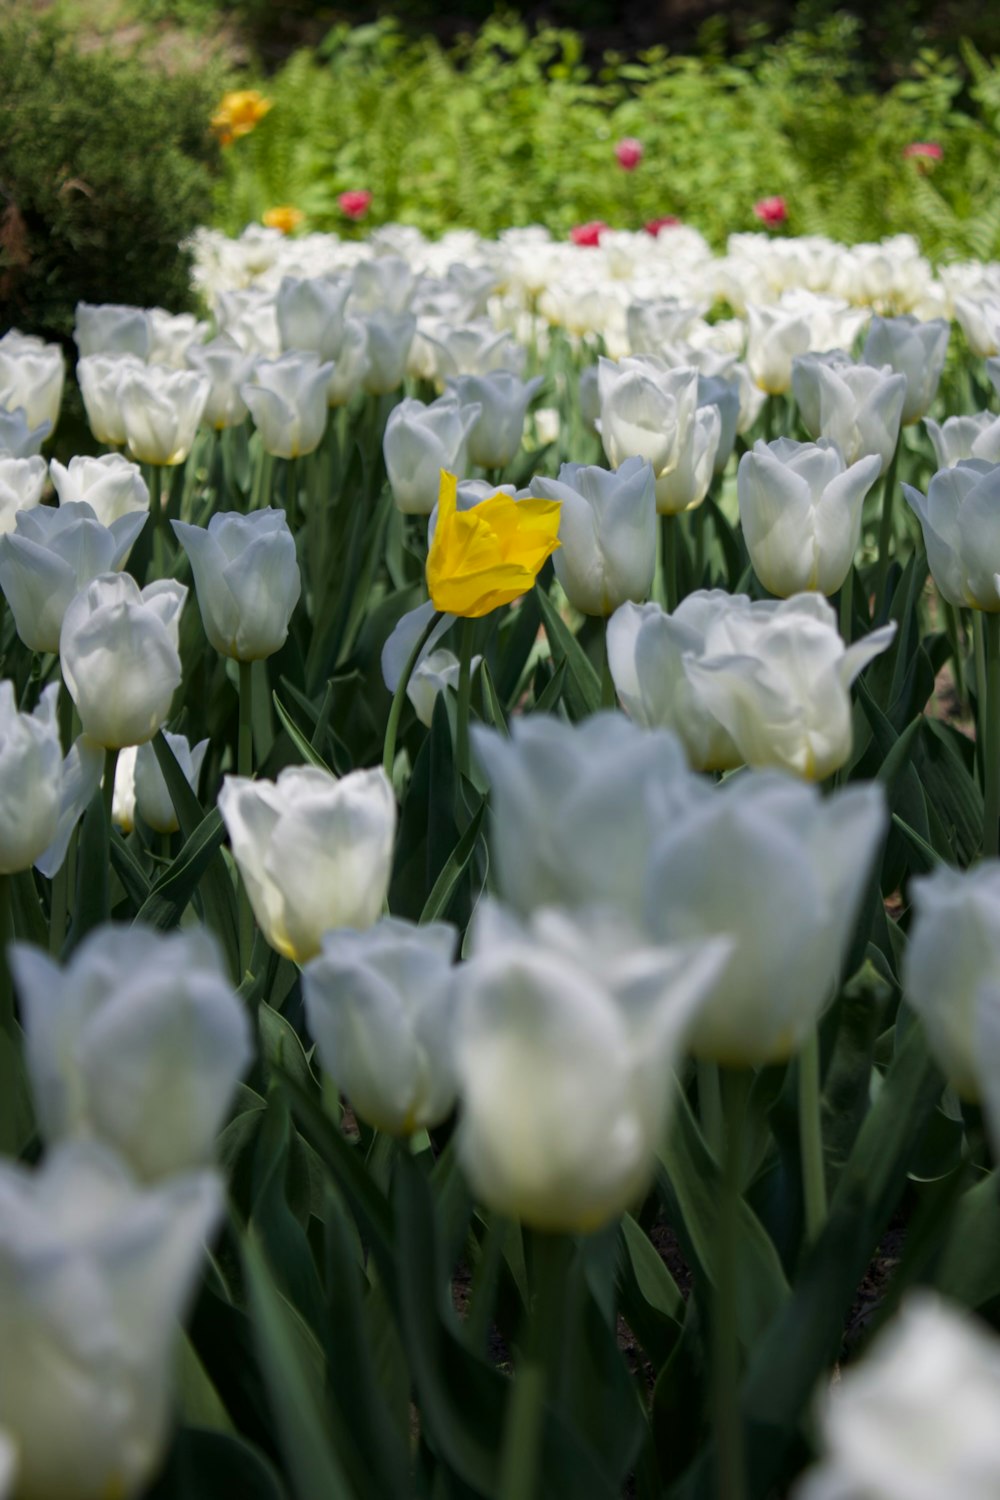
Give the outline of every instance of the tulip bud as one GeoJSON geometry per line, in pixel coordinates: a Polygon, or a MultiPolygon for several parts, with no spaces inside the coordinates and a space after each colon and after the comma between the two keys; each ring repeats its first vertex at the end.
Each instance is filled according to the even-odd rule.
{"type": "Polygon", "coordinates": [[[656,501],[659,514],[675,514],[700,504],[708,491],[721,433],[721,417],[716,406],[698,407],[698,371],[693,368],[672,368],[651,356],[634,356],[615,362],[602,358],[599,362],[599,386],[601,402],[601,438],[610,463],[617,468],[629,457],[641,456],[651,464],[656,478],[656,501]]]}
{"type": "Polygon", "coordinates": [[[23,408],[29,427],[35,428],[48,421],[51,431],[58,421],[65,377],[65,360],[60,346],[47,344],[39,351],[23,349],[17,352],[0,347],[0,407],[8,409],[23,408]]]}
{"type": "Polygon", "coordinates": [[[240,661],[262,660],[279,650],[287,638],[289,622],[302,588],[294,541],[283,511],[269,508],[244,515],[234,512],[216,513],[206,529],[173,520],[173,531],[189,556],[205,633],[216,651],[240,661]]]}
{"type": "Polygon", "coordinates": [[[416,318],[410,313],[375,312],[366,314],[363,320],[367,338],[368,367],[362,379],[363,389],[373,395],[387,394],[397,389],[403,382],[407,359],[416,329],[416,318]]]}
{"type": "Polygon", "coordinates": [[[308,1027],[326,1072],[346,1094],[359,1118],[376,1128],[401,1137],[442,1122],[453,1109],[455,1093],[452,1041],[455,1000],[450,981],[458,934],[450,924],[436,922],[420,926],[386,916],[365,932],[337,931],[325,934],[321,953],[303,969],[303,989],[308,1027]]]}
{"type": "Polygon", "coordinates": [[[874,317],[864,346],[863,361],[877,368],[887,366],[906,378],[906,394],[903,406],[902,421],[904,425],[911,424],[925,415],[936,395],[947,352],[951,325],[942,318],[923,322],[911,316],[894,318],[874,317]]]}
{"type": "Polygon", "coordinates": [[[151,335],[149,316],[145,309],[118,304],[91,304],[81,301],[76,305],[74,336],[80,358],[108,355],[118,356],[131,355],[140,363],[145,363],[149,358],[151,335]]]}
{"type": "Polygon", "coordinates": [[[992,613],[1000,612],[1000,540],[995,523],[1000,496],[1000,467],[978,459],[959,461],[954,467],[939,471],[932,479],[926,496],[907,484],[902,486],[906,499],[920,521],[930,569],[939,592],[951,604],[976,608],[992,613]]]}
{"type": "Polygon", "coordinates": [[[328,413],[326,391],[333,369],[333,364],[320,364],[314,355],[290,353],[272,361],[261,360],[257,363],[252,380],[240,387],[240,395],[249,408],[266,452],[287,459],[313,452],[320,445],[326,425],[328,413]]]}
{"type": "Polygon", "coordinates": [[[396,820],[395,798],[383,770],[355,771],[340,779],[314,767],[286,767],[275,782],[227,776],[217,802],[257,921],[272,948],[302,964],[319,953],[323,935],[336,928],[368,928],[379,918],[388,888],[396,820]]]}
{"type": "MultiPolygon", "coordinates": [[[[462,375],[451,377],[446,383],[464,404],[479,404],[480,413],[471,430],[469,441],[469,454],[473,463],[487,469],[501,469],[512,463],[520,449],[527,406],[544,383],[542,376],[526,382],[507,371],[496,371],[482,376],[462,375]]],[[[452,468],[456,465],[442,465],[452,468]]]]}
{"type": "Polygon", "coordinates": [[[126,441],[126,427],[119,397],[119,387],[126,371],[146,369],[142,361],[131,355],[87,355],[78,361],[76,373],[91,432],[98,443],[121,447],[126,441]]]}
{"type": "Polygon", "coordinates": [[[208,342],[194,344],[186,350],[186,365],[209,382],[209,391],[202,420],[217,431],[240,425],[248,416],[248,409],[240,393],[241,387],[253,378],[255,360],[253,356],[246,353],[230,335],[224,334],[208,342]]]}
{"type": "Polygon", "coordinates": [[[461,403],[458,396],[450,394],[428,405],[416,399],[405,399],[393,408],[386,423],[383,446],[386,469],[397,508],[405,514],[429,515],[436,504],[442,470],[461,473],[467,467],[469,436],[482,410],[480,406],[461,403]]]}
{"type": "Polygon", "coordinates": [[[142,590],[129,574],[103,574],[92,581],[68,604],[60,637],[60,655],[64,680],[78,710],[85,735],[106,748],[118,748],[150,740],[169,715],[172,699],[182,677],[178,647],[180,615],[188,590],[172,580],[155,581],[142,590]]]}
{"type": "Polygon", "coordinates": [[[313,352],[321,362],[336,361],[344,338],[346,304],[353,288],[347,278],[336,280],[326,277],[302,279],[287,276],[282,278],[276,298],[276,312],[283,351],[313,352]]]}
{"type": "Polygon", "coordinates": [[[987,358],[1000,354],[1000,296],[988,293],[975,296],[957,296],[954,300],[954,313],[965,335],[971,352],[976,358],[987,358]]]}
{"type": "Polygon", "coordinates": [[[409,308],[417,286],[418,279],[407,260],[397,255],[386,255],[358,262],[351,270],[351,310],[354,314],[383,312],[394,315],[406,312],[409,308]]]}
{"type": "Polygon", "coordinates": [[[111,453],[96,457],[80,456],[72,458],[67,468],[54,459],[50,462],[50,474],[61,506],[79,502],[89,505],[102,525],[110,527],[126,515],[135,513],[148,514],[150,506],[149,491],[138,466],[121,455],[111,453]]]}
{"type": "Polygon", "coordinates": [[[0,807],[0,874],[5,875],[30,868],[54,839],[59,816],[63,763],[57,720],[58,683],[45,688],[33,714],[18,712],[12,681],[0,680],[0,782],[5,790],[0,807]]]}
{"type": "Polygon", "coordinates": [[[924,425],[931,439],[940,469],[952,468],[964,460],[979,459],[991,465],[1000,464],[1000,418],[988,410],[980,413],[950,417],[941,425],[929,418],[924,418],[924,425]]]}
{"type": "Polygon", "coordinates": [[[147,360],[150,365],[157,365],[176,370],[182,370],[190,366],[187,357],[191,350],[202,343],[210,325],[189,313],[173,314],[157,306],[148,310],[150,329],[150,347],[147,360]]]}
{"type": "Polygon", "coordinates": [[[330,407],[346,406],[361,389],[369,369],[368,336],[365,325],[357,319],[348,319],[345,324],[343,337],[327,390],[327,402],[330,407]]]}
{"type": "Polygon", "coordinates": [[[0,1426],[13,1436],[17,1451],[17,1495],[25,1500],[105,1500],[143,1495],[163,1462],[172,1424],[172,1377],[177,1326],[193,1298],[207,1238],[213,1235],[224,1210],[222,1181],[212,1172],[186,1173],[153,1188],[138,1188],[116,1156],[93,1143],[75,1142],[54,1148],[32,1172],[5,1160],[0,1166],[0,1346],[0,1426]]]}
{"type": "Polygon", "coordinates": [[[146,520],[145,512],[133,511],[107,527],[101,524],[88,504],[80,502],[51,507],[41,506],[18,513],[14,530],[0,537],[0,586],[9,603],[19,637],[31,651],[57,653],[65,611],[80,590],[99,575],[119,571],[146,520]]]}
{"type": "Polygon", "coordinates": [[[51,431],[52,425],[48,420],[33,428],[28,421],[23,406],[8,410],[0,406],[0,458],[27,459],[38,455],[42,444],[51,431]]]}
{"type": "MultiPolygon", "coordinates": [[[[179,819],[152,744],[148,742],[134,749],[133,776],[133,791],[134,807],[147,825],[156,832],[170,834],[179,830],[179,819]]],[[[192,747],[186,736],[162,731],[174,757],[192,789],[196,791],[201,769],[209,743],[207,738],[192,747]]],[[[120,769],[122,759],[128,752],[123,750],[118,763],[120,769]]]]}
{"type": "Polygon", "coordinates": [[[839,450],[827,439],[813,445],[781,438],[770,444],[759,441],[740,461],[736,480],[741,526],[756,574],[770,593],[784,598],[809,589],[829,596],[841,587],[852,565],[860,539],[863,500],[878,477],[880,465],[878,455],[869,455],[847,468],[839,450]]]}
{"type": "Polygon", "coordinates": [[[129,449],[138,461],[161,466],[174,466],[183,462],[188,456],[207,401],[210,387],[207,380],[190,370],[170,370],[165,367],[151,365],[144,367],[126,366],[117,385],[117,399],[129,449]]]}
{"type": "Polygon", "coordinates": [[[426,341],[436,350],[435,375],[440,381],[465,376],[483,377],[497,373],[505,373],[520,377],[526,354],[506,330],[498,331],[487,317],[464,325],[439,327],[434,334],[425,334],[426,341]]]}
{"type": "Polygon", "coordinates": [[[807,352],[811,342],[809,325],[803,314],[780,307],[747,303],[747,339],[746,362],[752,377],[758,386],[770,395],[784,394],[792,384],[792,359],[807,352]]]}
{"type": "Polygon", "coordinates": [[[813,437],[828,437],[836,443],[848,464],[853,464],[860,458],[873,453],[879,457],[881,472],[887,470],[898,441],[901,417],[907,392],[906,375],[893,373],[887,365],[881,369],[850,363],[833,364],[816,355],[806,355],[793,360],[793,389],[807,427],[813,437]]]}
{"type": "Polygon", "coordinates": [[[26,458],[0,457],[0,535],[13,530],[18,513],[39,506],[46,479],[46,462],[40,455],[26,458]]]}
{"type": "Polygon", "coordinates": [[[247,1016],[230,984],[215,940],[201,927],[165,934],[146,928],[104,926],[85,938],[64,969],[41,950],[18,943],[9,951],[25,1027],[26,1057],[42,1136],[50,1144],[73,1137],[94,1138],[115,1149],[139,1176],[150,1181],[207,1163],[238,1081],[251,1063],[252,1049],[247,1016]]]}
{"type": "Polygon", "coordinates": [[[585,614],[606,617],[627,599],[643,600],[651,590],[655,568],[656,520],[655,482],[651,466],[641,458],[626,460],[612,473],[597,466],[563,464],[557,481],[535,476],[530,487],[542,498],[560,502],[559,549],[554,556],[555,573],[571,604],[585,614]]]}

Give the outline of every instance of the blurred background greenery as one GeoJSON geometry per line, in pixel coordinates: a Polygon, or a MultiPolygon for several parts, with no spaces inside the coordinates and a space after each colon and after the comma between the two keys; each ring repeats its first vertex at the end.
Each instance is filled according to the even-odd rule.
{"type": "Polygon", "coordinates": [[[677,215],[722,248],[730,232],[760,228],[752,207],[761,197],[783,195],[789,216],[778,232],[827,234],[850,243],[908,231],[934,259],[1000,255],[1000,7],[918,0],[865,9],[818,0],[769,0],[735,7],[708,0],[580,1],[493,9],[488,0],[464,0],[459,14],[416,0],[386,8],[232,0],[61,0],[31,6],[0,0],[0,319],[64,335],[77,299],[185,303],[187,271],[175,248],[200,222],[237,232],[279,204],[304,214],[301,228],[354,233],[397,220],[434,234],[460,224],[490,235],[511,224],[543,223],[559,236],[588,219],[634,229],[659,215],[677,215]],[[223,146],[211,128],[211,116],[226,90],[258,88],[272,106],[252,130],[223,146]],[[362,226],[352,225],[337,200],[347,190],[367,190],[373,197],[362,226]],[[613,145],[625,135],[641,140],[645,155],[633,173],[618,166],[613,145]],[[914,141],[940,146],[940,161],[903,156],[914,141]]]}

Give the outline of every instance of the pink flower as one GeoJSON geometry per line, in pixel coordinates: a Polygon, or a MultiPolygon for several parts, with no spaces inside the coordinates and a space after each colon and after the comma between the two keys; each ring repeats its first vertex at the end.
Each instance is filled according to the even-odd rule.
{"type": "Polygon", "coordinates": [[[902,154],[905,159],[914,159],[919,172],[926,173],[931,164],[941,160],[943,156],[943,149],[940,144],[932,142],[912,142],[905,147],[902,154]]]}
{"type": "Polygon", "coordinates": [[[644,148],[640,141],[631,137],[626,137],[619,141],[614,148],[616,157],[619,164],[625,171],[633,171],[638,165],[643,156],[644,148]]]}
{"type": "Polygon", "coordinates": [[[365,190],[351,190],[343,193],[339,196],[338,203],[343,213],[352,220],[359,220],[365,217],[372,201],[372,192],[365,190]]]}
{"type": "Polygon", "coordinates": [[[608,225],[603,221],[591,221],[574,227],[570,232],[570,239],[576,245],[582,246],[595,247],[599,245],[602,234],[608,229],[608,225]]]}
{"type": "Polygon", "coordinates": [[[648,221],[644,226],[645,232],[654,237],[658,237],[662,229],[680,226],[681,220],[673,215],[664,215],[648,221]]]}
{"type": "Polygon", "coordinates": [[[760,221],[769,227],[779,225],[787,220],[788,212],[785,199],[781,196],[771,196],[758,201],[753,206],[753,212],[760,221]]]}

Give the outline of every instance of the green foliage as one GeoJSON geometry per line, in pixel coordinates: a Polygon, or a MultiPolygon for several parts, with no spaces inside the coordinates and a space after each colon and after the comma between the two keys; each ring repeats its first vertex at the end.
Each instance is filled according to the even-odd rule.
{"type": "Polygon", "coordinates": [[[75,302],[81,299],[186,308],[191,302],[189,258],[176,248],[212,211],[212,169],[219,154],[208,126],[219,83],[208,74],[172,77],[141,60],[105,50],[80,53],[56,27],[23,24],[6,11],[0,27],[0,320],[56,338],[71,332],[75,302]]]}
{"type": "Polygon", "coordinates": [[[960,60],[922,49],[903,79],[881,95],[872,88],[861,62],[857,19],[840,12],[731,60],[709,45],[699,56],[676,56],[657,46],[629,60],[610,52],[596,71],[586,63],[581,36],[548,26],[534,30],[512,17],[497,17],[447,50],[430,38],[409,39],[394,21],[334,29],[316,51],[300,50],[265,86],[274,108],[256,130],[230,147],[216,209],[220,223],[234,233],[274,204],[291,203],[306,211],[309,227],[354,232],[336,205],[340,192],[365,187],[375,195],[368,223],[401,221],[435,234],[460,223],[491,235],[513,224],[544,223],[558,235],[591,218],[628,228],[669,212],[700,228],[717,247],[734,231],[757,229],[752,204],[765,195],[784,194],[792,233],[824,233],[849,243],[901,232],[917,233],[930,254],[992,255],[1000,248],[1000,218],[990,186],[1000,165],[1000,71],[967,45],[960,60]],[[641,139],[646,154],[633,174],[618,167],[613,144],[627,134],[641,139]],[[902,155],[909,142],[929,140],[943,146],[943,160],[926,171],[902,155]]]}

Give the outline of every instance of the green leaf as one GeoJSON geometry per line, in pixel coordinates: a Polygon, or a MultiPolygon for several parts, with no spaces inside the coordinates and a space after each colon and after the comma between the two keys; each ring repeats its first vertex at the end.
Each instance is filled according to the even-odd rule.
{"type": "Polygon", "coordinates": [[[548,594],[541,585],[536,585],[534,592],[540,610],[553,657],[563,657],[566,661],[570,678],[581,700],[585,715],[599,711],[601,700],[600,680],[597,673],[576,637],[563,620],[548,594]]]}
{"type": "Polygon", "coordinates": [[[681,1334],[685,1312],[684,1300],[663,1260],[635,1219],[627,1213],[622,1220],[619,1233],[619,1259],[618,1284],[624,1317],[654,1364],[659,1368],[665,1363],[681,1334]]]}
{"type": "Polygon", "coordinates": [[[945,1248],[933,1274],[933,1283],[941,1293],[972,1309],[978,1308],[1000,1295],[1000,1257],[996,1251],[1000,1241],[1000,1172],[995,1170],[964,1194],[950,1220],[945,1248]]]}
{"type": "Polygon", "coordinates": [[[150,882],[132,852],[118,827],[113,825],[111,833],[110,852],[111,864],[135,910],[139,910],[148,897],[150,889],[150,882]]]}
{"type": "MultiPolygon", "coordinates": [[[[221,941],[231,975],[236,980],[239,975],[236,899],[233,885],[220,852],[216,851],[208,863],[197,888],[206,923],[221,941]]],[[[153,739],[153,747],[185,840],[192,838],[204,821],[206,815],[161,730],[153,739]]]]}
{"type": "Polygon", "coordinates": [[[480,801],[471,821],[456,845],[437,878],[420,914],[420,923],[428,923],[436,920],[446,913],[456,888],[470,861],[479,838],[486,810],[486,798],[480,801]]]}
{"type": "Polygon", "coordinates": [[[509,734],[506,716],[487,663],[484,658],[480,665],[480,680],[485,719],[506,738],[509,734]]]}
{"type": "Polygon", "coordinates": [[[104,809],[102,789],[98,788],[84,814],[78,841],[76,895],[72,922],[64,949],[64,957],[74,950],[85,936],[96,927],[110,918],[109,848],[108,826],[104,809]]]}
{"type": "Polygon", "coordinates": [[[163,1470],[151,1488],[144,1492],[145,1500],[220,1500],[225,1497],[241,1500],[286,1500],[286,1493],[273,1469],[260,1453],[234,1434],[185,1426],[177,1434],[163,1470]]]}
{"type": "Polygon", "coordinates": [[[168,930],[177,926],[210,862],[225,839],[226,831],[218,808],[213,808],[186,842],[167,870],[153,885],[135,920],[162,930],[168,930]]]}
{"type": "Polygon", "coordinates": [[[312,1350],[310,1334],[275,1285],[257,1235],[251,1229],[242,1242],[242,1259],[254,1329],[266,1386],[277,1423],[280,1443],[296,1500],[365,1500],[355,1495],[329,1439],[320,1362],[312,1350]]]}
{"type": "Polygon", "coordinates": [[[280,722],[302,758],[303,762],[333,774],[332,770],[310,741],[297,726],[281,702],[276,691],[272,696],[274,708],[280,722]]]}

